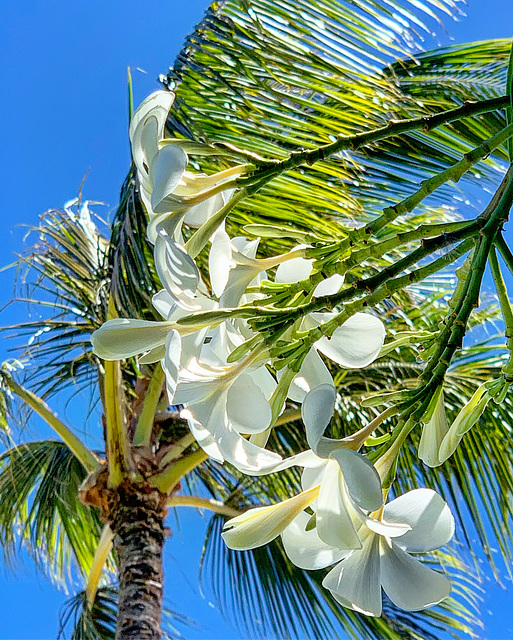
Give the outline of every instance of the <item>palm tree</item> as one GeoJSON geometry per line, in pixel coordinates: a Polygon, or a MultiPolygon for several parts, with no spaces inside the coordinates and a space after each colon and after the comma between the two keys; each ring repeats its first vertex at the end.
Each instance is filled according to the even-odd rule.
{"type": "MultiPolygon", "coordinates": [[[[102,362],[91,350],[90,337],[110,316],[158,320],[150,298],[160,287],[146,233],[147,219],[132,167],[122,187],[119,207],[111,226],[90,218],[81,203],[73,212],[51,212],[42,218],[34,248],[20,258],[22,301],[42,310],[42,317],[6,329],[20,339],[18,361],[4,366],[3,428],[5,448],[0,460],[0,538],[6,555],[16,553],[20,540],[47,573],[63,578],[72,570],[83,577],[85,590],[71,601],[62,621],[72,622],[74,638],[161,638],[162,562],[166,508],[189,505],[210,509],[213,514],[206,534],[201,573],[211,584],[219,605],[250,637],[296,637],[435,638],[450,628],[456,638],[476,625],[476,584],[467,573],[473,558],[468,527],[470,521],[493,570],[492,546],[498,545],[505,562],[511,560],[512,491],[511,398],[483,410],[482,431],[471,431],[447,464],[428,470],[417,458],[418,435],[413,431],[400,459],[396,482],[397,492],[419,486],[434,486],[453,507],[459,521],[457,543],[431,560],[452,572],[455,596],[431,610],[407,614],[386,601],[382,618],[370,618],[339,606],[321,586],[322,572],[305,572],[292,565],[278,542],[242,554],[226,548],[219,535],[225,520],[251,505],[283,500],[300,486],[297,468],[255,479],[207,459],[175,409],[166,403],[161,367],[132,358],[119,362],[102,362]],[[101,403],[105,450],[92,452],[46,403],[72,385],[87,388],[101,403]],[[17,412],[18,401],[44,418],[61,439],[18,444],[14,418],[24,425],[28,411],[17,412]]],[[[298,237],[345,240],[354,229],[369,228],[373,243],[407,233],[386,252],[371,251],[352,265],[346,277],[356,283],[369,280],[375,291],[395,263],[410,268],[430,253],[418,254],[421,225],[453,225],[459,214],[454,188],[447,187],[447,179],[459,180],[457,196],[478,188],[497,189],[507,161],[507,75],[511,41],[494,41],[419,52],[419,32],[434,15],[455,10],[452,0],[418,1],[228,0],[213,3],[162,82],[177,94],[167,122],[167,135],[199,142],[211,153],[194,156],[197,168],[211,174],[237,161],[255,163],[264,178],[231,212],[227,222],[230,236],[245,231],[263,233],[260,225],[288,228],[288,233],[273,233],[263,244],[262,256],[290,249],[298,237]],[[330,143],[332,153],[314,151],[330,143]]],[[[422,369],[419,346],[400,343],[364,371],[332,368],[341,401],[331,434],[337,438],[369,422],[377,412],[360,401],[370,392],[415,387],[422,369]]],[[[374,302],[392,337],[407,331],[436,331],[447,315],[447,299],[456,284],[450,267],[391,291],[374,302]]],[[[504,360],[494,341],[471,342],[456,353],[444,380],[447,405],[453,415],[468,401],[478,384],[500,374],[504,360]]],[[[273,449],[285,456],[307,447],[298,419],[298,407],[291,402],[270,438],[273,449]]],[[[468,320],[469,329],[501,318],[494,303],[475,310],[468,320]]],[[[511,252],[499,237],[498,246],[510,269],[513,265],[511,252]]],[[[427,248],[440,250],[459,239],[445,238],[427,248]]],[[[197,258],[206,274],[205,255],[197,258]]]]}

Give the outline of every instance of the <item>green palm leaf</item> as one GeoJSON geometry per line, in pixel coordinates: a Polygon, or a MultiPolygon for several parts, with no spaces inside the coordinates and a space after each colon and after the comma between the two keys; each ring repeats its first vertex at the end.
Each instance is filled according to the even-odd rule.
{"type": "MultiPolygon", "coordinates": [[[[10,449],[0,455],[0,540],[7,560],[12,561],[19,548],[20,542],[41,569],[53,579],[60,581],[70,579],[72,570],[77,570],[85,579],[88,575],[102,528],[98,512],[82,504],[79,499],[79,487],[87,475],[82,465],[64,444],[50,440],[26,443],[10,449]]],[[[114,569],[112,556],[107,565],[109,572],[114,569]]]]}

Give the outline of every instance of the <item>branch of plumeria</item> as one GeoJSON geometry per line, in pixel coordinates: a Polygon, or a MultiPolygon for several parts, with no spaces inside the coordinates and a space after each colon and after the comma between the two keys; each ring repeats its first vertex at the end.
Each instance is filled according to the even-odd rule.
{"type": "Polygon", "coordinates": [[[468,117],[478,115],[506,107],[509,103],[509,96],[505,96],[477,102],[466,102],[459,107],[436,114],[417,118],[396,121],[392,120],[385,126],[363,133],[348,135],[339,135],[335,141],[312,149],[292,152],[287,158],[280,160],[269,160],[261,164],[255,172],[249,176],[239,178],[240,186],[249,184],[248,191],[254,192],[282,173],[303,165],[311,166],[315,163],[341,151],[346,150],[354,151],[364,146],[392,137],[419,130],[426,132],[445,124],[468,117]]]}

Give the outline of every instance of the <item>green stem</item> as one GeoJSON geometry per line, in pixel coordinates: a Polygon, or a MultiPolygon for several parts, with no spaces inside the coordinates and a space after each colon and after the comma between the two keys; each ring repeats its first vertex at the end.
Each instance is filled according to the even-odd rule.
{"type": "Polygon", "coordinates": [[[173,461],[180,457],[186,449],[194,443],[195,439],[193,435],[189,433],[182,438],[177,442],[170,446],[170,447],[160,461],[159,466],[163,468],[173,461]]]}
{"type": "Polygon", "coordinates": [[[513,254],[511,250],[507,244],[501,232],[495,239],[495,243],[500,252],[503,259],[511,274],[513,275],[513,254]]]}
{"type": "Polygon", "coordinates": [[[193,507],[200,509],[207,509],[219,514],[231,517],[235,517],[243,513],[243,511],[230,507],[219,501],[195,496],[180,495],[180,496],[175,495],[169,498],[167,502],[168,507],[186,506],[193,507]]]}
{"type": "Polygon", "coordinates": [[[154,417],[162,394],[162,390],[165,380],[165,374],[160,363],[158,363],[154,371],[144,399],[143,406],[139,417],[134,435],[133,442],[133,446],[150,446],[154,422],[154,417]]]}
{"type": "Polygon", "coordinates": [[[489,255],[489,262],[500,304],[505,326],[505,334],[507,341],[506,345],[510,355],[508,361],[502,369],[502,374],[506,377],[508,382],[513,382],[513,312],[505,284],[502,275],[496,253],[494,248],[492,248],[489,255]]]}
{"type": "Polygon", "coordinates": [[[241,200],[246,197],[247,193],[244,188],[239,191],[218,211],[198,229],[185,245],[186,252],[194,259],[206,245],[210,238],[220,226],[237,203],[241,200]]]}
{"type": "Polygon", "coordinates": [[[32,392],[23,387],[14,381],[10,376],[3,372],[2,377],[9,389],[17,395],[47,423],[61,438],[89,473],[96,471],[100,468],[100,462],[93,452],[87,448],[85,444],[72,432],[70,428],[63,423],[43,400],[32,392]]]}
{"type": "Polygon", "coordinates": [[[158,489],[162,493],[170,493],[177,485],[181,478],[198,466],[209,457],[201,448],[192,453],[180,459],[163,471],[157,474],[150,479],[150,483],[158,489]]]}

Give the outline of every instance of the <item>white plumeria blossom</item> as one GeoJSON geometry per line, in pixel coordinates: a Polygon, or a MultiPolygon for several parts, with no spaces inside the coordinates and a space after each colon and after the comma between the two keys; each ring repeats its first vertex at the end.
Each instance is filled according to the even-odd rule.
{"type": "Polygon", "coordinates": [[[286,553],[293,563],[304,569],[320,569],[338,563],[326,576],[322,583],[343,606],[371,616],[380,616],[382,609],[381,588],[396,606],[408,611],[420,610],[438,603],[449,595],[451,588],[449,580],[443,575],[425,566],[409,553],[424,553],[436,550],[449,542],[454,532],[454,519],[446,503],[440,496],[430,489],[418,489],[409,492],[388,503],[374,518],[368,516],[359,520],[358,535],[361,541],[361,549],[352,549],[328,543],[324,540],[318,527],[307,531],[308,514],[302,513],[282,532],[282,539],[286,553]]]}
{"type": "MultiPolygon", "coordinates": [[[[294,465],[303,466],[302,484],[303,492],[291,499],[273,506],[253,509],[227,523],[224,538],[227,545],[234,549],[253,548],[265,544],[278,535],[297,517],[306,518],[305,527],[309,517],[301,511],[307,506],[312,506],[316,513],[316,527],[325,542],[337,548],[350,549],[361,549],[362,545],[357,530],[368,511],[381,508],[383,501],[380,478],[372,464],[359,453],[342,447],[348,443],[327,439],[322,435],[332,416],[335,403],[334,390],[329,384],[311,391],[305,400],[302,411],[307,433],[307,438],[312,449],[287,459],[273,471],[294,465]],[[326,453],[325,457],[320,457],[319,452],[326,453]]],[[[334,557],[339,560],[341,556],[337,552],[334,557]]]]}

